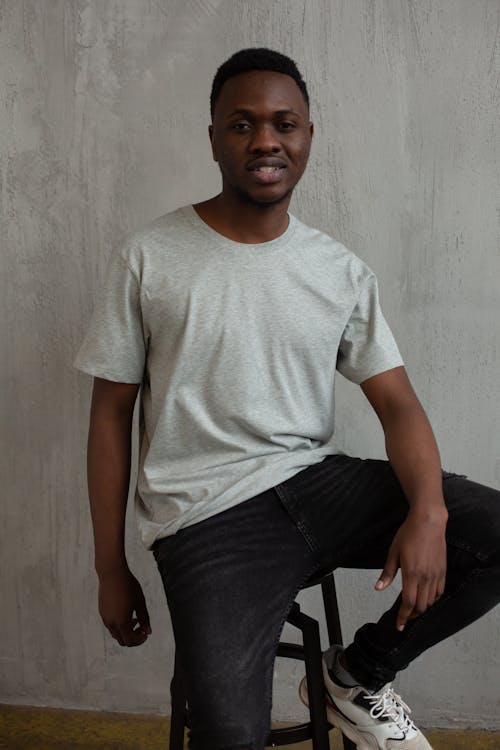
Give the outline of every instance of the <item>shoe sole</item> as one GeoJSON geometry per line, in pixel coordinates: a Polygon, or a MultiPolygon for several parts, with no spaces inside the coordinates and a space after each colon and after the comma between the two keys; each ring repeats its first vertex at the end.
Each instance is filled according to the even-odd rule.
{"type": "MultiPolygon", "coordinates": [[[[347,720],[333,708],[328,692],[325,688],[326,698],[326,708],[327,718],[330,723],[338,729],[347,737],[356,744],[357,750],[380,750],[380,746],[375,738],[371,738],[364,736],[360,736],[347,720]]],[[[304,676],[299,686],[299,696],[304,705],[309,707],[307,687],[307,682],[304,676]]]]}

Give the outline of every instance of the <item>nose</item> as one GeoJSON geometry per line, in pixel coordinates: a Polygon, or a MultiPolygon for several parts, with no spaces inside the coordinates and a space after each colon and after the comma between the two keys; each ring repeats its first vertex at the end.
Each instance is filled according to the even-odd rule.
{"type": "Polygon", "coordinates": [[[275,153],[281,151],[281,145],[275,129],[270,125],[263,124],[255,127],[252,133],[252,137],[249,144],[250,150],[255,153],[275,153]]]}

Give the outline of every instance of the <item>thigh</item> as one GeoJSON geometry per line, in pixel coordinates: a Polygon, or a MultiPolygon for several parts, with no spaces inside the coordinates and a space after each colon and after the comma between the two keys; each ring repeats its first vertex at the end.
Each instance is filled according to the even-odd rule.
{"type": "Polygon", "coordinates": [[[300,586],[316,567],[316,562],[308,545],[282,506],[275,492],[270,490],[234,508],[183,530],[156,545],[155,554],[164,585],[171,615],[178,654],[181,662],[190,711],[192,747],[214,748],[238,746],[259,749],[264,746],[270,723],[273,666],[276,647],[286,614],[300,586]]]}
{"type": "MultiPolygon", "coordinates": [[[[288,480],[277,488],[285,506],[302,529],[326,567],[378,568],[384,565],[389,548],[396,532],[407,516],[409,505],[401,486],[389,462],[385,460],[360,459],[342,455],[333,455],[288,480]]],[[[449,513],[447,536],[449,548],[472,553],[468,556],[485,561],[500,550],[500,491],[469,480],[464,476],[443,471],[443,494],[449,513]]]]}
{"type": "Polygon", "coordinates": [[[329,456],[322,462],[312,466],[283,483],[276,488],[286,508],[309,540],[324,567],[345,567],[376,568],[385,562],[385,556],[396,531],[403,522],[408,512],[408,504],[398,480],[388,461],[356,458],[341,454],[329,456]]]}

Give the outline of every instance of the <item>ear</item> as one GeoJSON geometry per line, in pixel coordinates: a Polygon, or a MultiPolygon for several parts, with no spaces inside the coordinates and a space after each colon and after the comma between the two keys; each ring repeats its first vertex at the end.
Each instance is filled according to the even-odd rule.
{"type": "Polygon", "coordinates": [[[212,124],[208,126],[208,128],[209,136],[211,144],[213,159],[217,162],[218,160],[216,154],[214,140],[214,135],[213,126],[212,124]]]}
{"type": "Polygon", "coordinates": [[[311,121],[309,124],[309,130],[310,136],[312,139],[314,132],[314,125],[311,121]]]}

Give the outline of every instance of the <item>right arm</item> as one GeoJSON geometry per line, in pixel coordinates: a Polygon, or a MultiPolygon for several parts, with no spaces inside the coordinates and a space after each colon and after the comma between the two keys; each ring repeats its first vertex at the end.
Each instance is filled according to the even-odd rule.
{"type": "Polygon", "coordinates": [[[114,382],[95,377],[92,399],[87,455],[89,496],[94,535],[95,557],[95,566],[99,581],[99,610],[104,623],[113,637],[123,646],[134,646],[142,644],[151,632],[146,604],[140,584],[130,571],[126,560],[124,539],[126,509],[130,478],[131,456],[131,434],[134,407],[140,385],[114,382]]]}

